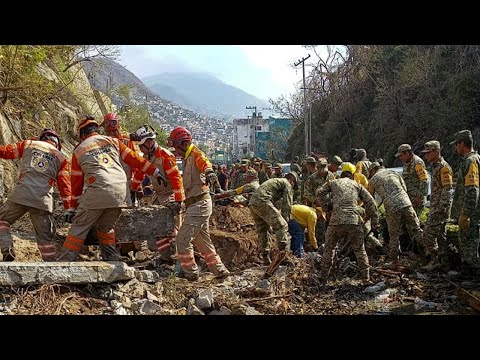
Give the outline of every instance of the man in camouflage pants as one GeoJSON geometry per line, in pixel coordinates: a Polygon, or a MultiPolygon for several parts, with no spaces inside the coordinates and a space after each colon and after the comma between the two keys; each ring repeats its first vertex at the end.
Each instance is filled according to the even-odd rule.
{"type": "MultiPolygon", "coordinates": [[[[317,171],[308,177],[307,181],[305,182],[304,197],[304,203],[308,206],[315,207],[316,199],[316,192],[321,186],[327,182],[335,179],[334,174],[327,170],[328,161],[324,158],[317,161],[316,167],[317,171]]],[[[326,222],[318,222],[316,229],[316,235],[318,243],[323,245],[326,231],[326,222]]]]}
{"type": "Polygon", "coordinates": [[[365,188],[352,179],[355,171],[355,166],[350,163],[351,167],[346,167],[342,169],[341,178],[327,182],[317,191],[319,201],[324,209],[334,206],[329,225],[326,233],[325,248],[321,265],[321,277],[324,284],[327,280],[333,263],[333,256],[334,250],[339,240],[343,238],[347,241],[351,242],[357,261],[358,268],[361,279],[367,282],[370,280],[369,271],[369,261],[365,250],[363,225],[364,221],[362,216],[366,212],[357,204],[361,200],[365,205],[367,216],[371,219],[372,227],[377,229],[378,225],[378,216],[375,201],[365,188]]]}
{"type": "Polygon", "coordinates": [[[371,164],[369,174],[370,175],[369,184],[373,196],[376,191],[381,196],[385,209],[385,215],[387,223],[390,240],[389,241],[389,257],[394,266],[398,262],[400,250],[399,245],[400,230],[405,223],[407,229],[418,243],[422,244],[423,235],[417,215],[413,209],[412,204],[407,194],[407,189],[404,180],[400,175],[393,171],[381,168],[379,164],[375,162],[371,164]]]}
{"type": "Polygon", "coordinates": [[[434,140],[425,143],[423,153],[425,153],[426,160],[431,163],[433,168],[432,173],[431,196],[430,210],[428,216],[424,233],[426,249],[431,257],[430,262],[423,268],[429,271],[437,269],[441,262],[447,271],[449,269],[446,245],[446,223],[450,216],[450,212],[452,203],[453,185],[453,173],[449,164],[441,157],[440,143],[434,140]]]}
{"type": "Polygon", "coordinates": [[[403,171],[402,176],[407,188],[407,193],[418,218],[420,217],[425,207],[426,201],[426,197],[428,193],[428,175],[426,170],[424,161],[418,156],[414,154],[409,144],[403,144],[398,147],[398,152],[394,155],[401,160],[403,164],[403,171]]]}
{"type": "Polygon", "coordinates": [[[480,158],[477,152],[473,150],[473,139],[470,130],[463,130],[458,132],[454,136],[455,140],[449,144],[455,144],[457,153],[461,156],[463,161],[460,167],[456,184],[453,206],[458,206],[460,213],[458,220],[459,230],[459,247],[462,264],[462,274],[466,276],[480,275],[480,261],[478,255],[480,206],[478,206],[479,194],[479,174],[480,158]]]}
{"type": "Polygon", "coordinates": [[[277,242],[278,250],[283,251],[289,247],[290,237],[288,230],[288,226],[287,222],[290,220],[291,208],[293,200],[293,188],[297,186],[298,178],[295,172],[286,173],[286,177],[270,179],[265,182],[253,193],[248,206],[255,222],[256,228],[262,251],[262,258],[265,265],[269,265],[271,263],[267,231],[270,226],[275,233],[277,242]],[[282,208],[277,209],[274,204],[278,202],[281,199],[282,208]]]}

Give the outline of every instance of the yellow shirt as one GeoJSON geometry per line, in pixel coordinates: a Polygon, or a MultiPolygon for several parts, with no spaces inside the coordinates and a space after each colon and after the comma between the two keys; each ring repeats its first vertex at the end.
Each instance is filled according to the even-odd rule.
{"type": "Polygon", "coordinates": [[[318,245],[317,246],[317,241],[315,235],[315,230],[317,218],[317,215],[315,210],[305,205],[294,204],[291,208],[291,212],[292,218],[300,224],[303,229],[307,228],[308,230],[310,244],[311,244],[313,248],[317,249],[318,245]]]}
{"type": "MultiPolygon", "coordinates": [[[[356,172],[354,174],[354,179],[357,183],[363,185],[368,191],[369,189],[369,183],[367,178],[362,173],[356,172]]],[[[358,203],[359,207],[363,205],[363,202],[359,200],[358,203]]]]}

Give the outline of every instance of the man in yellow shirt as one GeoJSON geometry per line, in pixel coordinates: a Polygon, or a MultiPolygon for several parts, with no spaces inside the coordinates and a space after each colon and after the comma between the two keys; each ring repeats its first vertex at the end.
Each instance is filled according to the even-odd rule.
{"type": "Polygon", "coordinates": [[[308,228],[309,239],[311,246],[316,250],[318,249],[317,240],[316,241],[315,231],[317,219],[317,215],[315,210],[305,205],[296,204],[291,207],[291,219],[288,223],[288,230],[291,236],[291,249],[294,255],[299,258],[303,257],[303,245],[305,238],[304,229],[308,228]]]}

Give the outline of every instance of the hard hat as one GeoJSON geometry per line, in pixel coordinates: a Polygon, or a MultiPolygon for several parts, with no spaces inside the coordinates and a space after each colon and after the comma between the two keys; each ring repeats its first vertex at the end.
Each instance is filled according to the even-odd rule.
{"type": "Polygon", "coordinates": [[[152,139],[156,138],[157,134],[155,130],[150,126],[146,124],[137,129],[135,133],[138,137],[140,139],[137,144],[141,145],[144,144],[147,139],[152,139]]]}
{"type": "Polygon", "coordinates": [[[61,146],[61,141],[57,133],[53,129],[49,128],[44,128],[39,136],[39,140],[48,140],[52,141],[56,144],[56,148],[59,150],[61,150],[62,144],[61,146]]]}
{"type": "Polygon", "coordinates": [[[344,162],[342,166],[342,172],[349,172],[353,175],[355,173],[356,169],[355,165],[349,162],[344,162]]]}
{"type": "Polygon", "coordinates": [[[78,134],[81,138],[82,137],[82,133],[85,128],[92,124],[96,125],[97,128],[99,125],[95,119],[92,115],[83,115],[81,119],[79,121],[78,129],[78,134]]]}
{"type": "Polygon", "coordinates": [[[104,126],[105,130],[110,130],[108,131],[119,129],[120,127],[119,123],[120,119],[116,113],[114,113],[108,112],[104,117],[103,128],[104,126]]]}
{"type": "Polygon", "coordinates": [[[172,130],[168,139],[168,145],[174,147],[179,145],[184,141],[191,141],[192,139],[192,135],[185,127],[179,126],[172,130]]]}

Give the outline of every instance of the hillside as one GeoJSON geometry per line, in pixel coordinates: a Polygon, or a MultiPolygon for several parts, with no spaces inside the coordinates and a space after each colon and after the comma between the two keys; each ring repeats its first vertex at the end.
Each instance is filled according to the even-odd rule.
{"type": "Polygon", "coordinates": [[[236,87],[226,84],[215,77],[205,73],[181,72],[176,73],[164,73],[147,77],[142,79],[144,83],[151,90],[164,98],[168,99],[197,112],[211,116],[220,116],[229,118],[245,116],[245,106],[257,106],[259,110],[264,107],[269,107],[269,103],[254,96],[236,87]]]}

